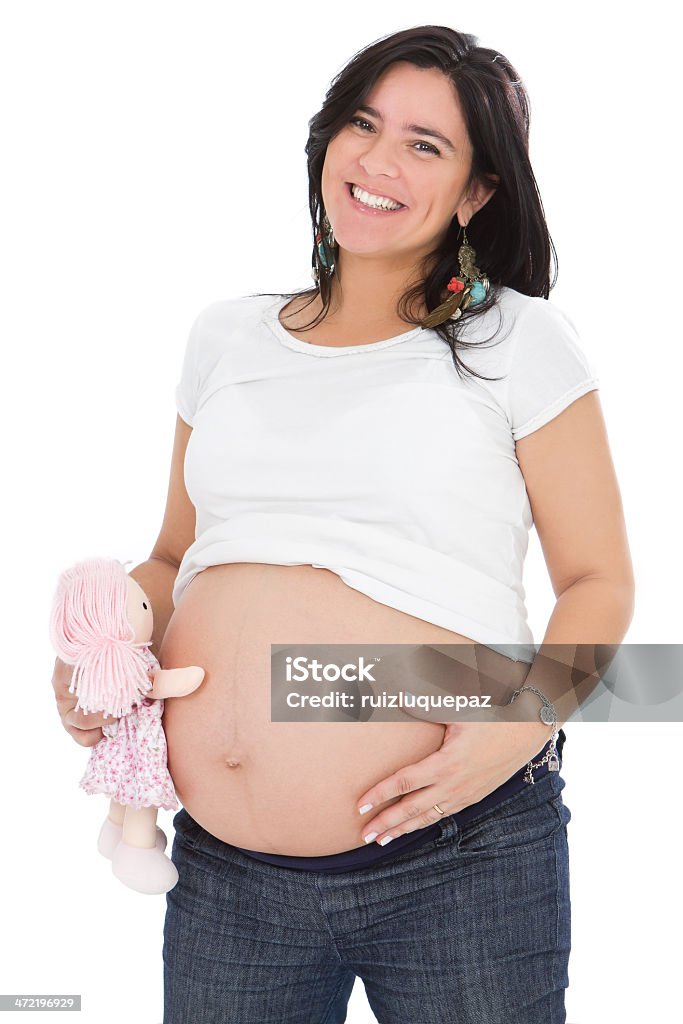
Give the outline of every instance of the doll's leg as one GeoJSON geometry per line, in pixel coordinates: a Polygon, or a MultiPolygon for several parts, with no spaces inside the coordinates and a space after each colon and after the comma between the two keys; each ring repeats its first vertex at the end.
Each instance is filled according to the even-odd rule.
{"type": "MultiPolygon", "coordinates": [[[[98,839],[97,848],[104,857],[112,859],[116,847],[123,837],[123,828],[126,812],[126,806],[111,799],[109,812],[102,825],[98,839]]],[[[157,826],[155,830],[156,835],[155,840],[157,848],[163,852],[167,844],[167,838],[163,830],[157,826]]]]}
{"type": "Polygon", "coordinates": [[[156,821],[158,808],[154,807],[144,808],[137,810],[131,807],[126,807],[121,840],[116,847],[112,859],[112,870],[115,876],[129,887],[143,893],[160,894],[168,891],[178,882],[178,873],[176,867],[156,844],[156,821]]]}
{"type": "Polygon", "coordinates": [[[112,799],[110,805],[108,814],[103,823],[98,837],[97,848],[102,855],[111,859],[118,843],[121,839],[126,807],[112,799]]]}
{"type": "Polygon", "coordinates": [[[156,844],[156,826],[158,807],[141,808],[137,810],[127,805],[125,812],[122,839],[127,845],[143,848],[153,848],[156,844]]]}
{"type": "Polygon", "coordinates": [[[110,821],[119,826],[123,826],[126,809],[125,806],[112,799],[110,802],[109,814],[108,815],[110,821]]]}

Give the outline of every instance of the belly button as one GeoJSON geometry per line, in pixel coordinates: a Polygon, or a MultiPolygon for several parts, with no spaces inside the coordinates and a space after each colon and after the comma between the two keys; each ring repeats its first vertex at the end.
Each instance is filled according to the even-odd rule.
{"type": "Polygon", "coordinates": [[[230,767],[231,768],[235,768],[240,766],[240,762],[239,761],[231,760],[226,760],[226,766],[230,767]]]}

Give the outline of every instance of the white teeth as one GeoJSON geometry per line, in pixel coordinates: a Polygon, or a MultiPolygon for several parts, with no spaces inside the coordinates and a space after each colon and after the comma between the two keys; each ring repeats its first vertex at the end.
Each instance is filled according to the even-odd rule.
{"type": "Polygon", "coordinates": [[[356,185],[351,185],[351,191],[353,196],[366,205],[377,208],[386,209],[401,209],[403,204],[396,203],[392,200],[385,197],[376,196],[365,191],[356,185]]]}

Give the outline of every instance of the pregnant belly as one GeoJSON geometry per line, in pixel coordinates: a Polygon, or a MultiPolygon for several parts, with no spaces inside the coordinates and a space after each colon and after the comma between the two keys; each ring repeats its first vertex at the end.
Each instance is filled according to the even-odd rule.
{"type": "MultiPolygon", "coordinates": [[[[423,758],[441,746],[446,726],[421,721],[305,723],[271,722],[270,644],[309,643],[473,643],[470,639],[381,604],[347,586],[335,573],[308,565],[292,566],[246,563],[233,563],[206,568],[193,579],[172,615],[159,654],[164,669],[193,664],[203,666],[207,675],[199,689],[187,697],[166,700],[164,718],[170,769],[180,802],[205,829],[225,842],[244,848],[287,855],[314,856],[340,852],[363,844],[358,798],[371,786],[398,769],[423,758]]],[[[378,805],[378,810],[396,801],[398,797],[378,805]]]]}

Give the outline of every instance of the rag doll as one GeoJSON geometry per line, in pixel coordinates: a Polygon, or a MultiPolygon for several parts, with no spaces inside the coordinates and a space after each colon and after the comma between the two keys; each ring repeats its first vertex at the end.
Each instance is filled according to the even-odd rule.
{"type": "Polygon", "coordinates": [[[91,749],[89,762],[79,785],[89,794],[99,793],[110,797],[110,809],[98,836],[98,851],[112,861],[113,874],[127,886],[141,893],[160,894],[171,890],[178,880],[177,868],[164,852],[167,837],[156,825],[158,809],[177,810],[179,805],[167,764],[167,748],[162,722],[164,698],[185,696],[196,690],[204,679],[204,670],[196,666],[163,670],[149,647],[153,630],[153,611],[148,596],[118,560],[91,557],[61,573],[51,608],[50,637],[60,659],[74,668],[69,691],[78,695],[76,707],[85,714],[102,712],[113,720],[102,725],[103,739],[91,749]]]}

